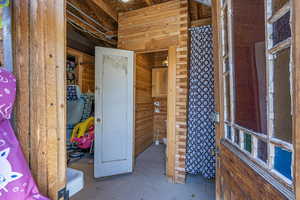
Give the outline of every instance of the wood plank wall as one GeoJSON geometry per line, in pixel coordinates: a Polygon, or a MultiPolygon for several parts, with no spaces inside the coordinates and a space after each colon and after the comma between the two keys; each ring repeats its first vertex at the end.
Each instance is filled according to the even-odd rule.
{"type": "Polygon", "coordinates": [[[36,181],[41,192],[53,199],[57,199],[57,191],[65,187],[66,175],[66,154],[65,137],[66,133],[65,98],[65,90],[64,86],[65,80],[65,19],[64,15],[65,9],[65,0],[59,0],[45,1],[43,0],[12,0],[13,12],[13,30],[14,52],[14,72],[17,78],[17,99],[15,109],[16,133],[22,146],[24,153],[31,168],[31,171],[36,181]]]}
{"type": "Polygon", "coordinates": [[[94,56],[89,55],[80,51],[71,48],[67,48],[67,55],[71,55],[76,57],[77,67],[78,73],[76,73],[78,84],[80,87],[82,93],[94,93],[95,87],[95,60],[94,56]]]}
{"type": "Polygon", "coordinates": [[[136,10],[119,14],[118,48],[142,52],[143,51],[155,51],[167,49],[171,46],[176,46],[177,57],[176,66],[176,125],[175,154],[175,161],[174,172],[168,172],[168,174],[173,174],[173,181],[180,183],[185,182],[185,158],[186,146],[187,124],[187,101],[188,79],[188,29],[189,25],[188,2],[187,0],[175,0],[136,10]]]}
{"type": "Polygon", "coordinates": [[[166,122],[167,118],[167,97],[154,97],[153,100],[153,102],[158,102],[160,103],[159,110],[160,108],[160,112],[159,113],[155,112],[153,112],[153,123],[154,135],[154,139],[158,139],[162,140],[163,138],[167,138],[167,126],[166,122]]]}
{"type": "Polygon", "coordinates": [[[258,199],[271,200],[283,200],[288,198],[284,196],[263,178],[257,174],[254,170],[250,169],[249,166],[242,161],[229,150],[225,146],[221,145],[220,165],[221,165],[219,180],[221,181],[221,187],[220,191],[221,195],[220,194],[221,199],[249,199],[254,200],[258,199]]]}
{"type": "Polygon", "coordinates": [[[166,3],[158,4],[153,6],[140,9],[119,14],[118,41],[118,48],[119,48],[137,51],[149,50],[168,49],[169,46],[176,45],[179,43],[179,38],[180,30],[179,32],[180,22],[180,0],[176,0],[174,1],[170,1],[166,3]]]}
{"type": "Polygon", "coordinates": [[[153,140],[153,112],[152,89],[152,70],[153,60],[150,55],[146,54],[137,54],[136,59],[136,102],[135,125],[135,154],[136,156],[143,151],[152,144],[153,140]]]}

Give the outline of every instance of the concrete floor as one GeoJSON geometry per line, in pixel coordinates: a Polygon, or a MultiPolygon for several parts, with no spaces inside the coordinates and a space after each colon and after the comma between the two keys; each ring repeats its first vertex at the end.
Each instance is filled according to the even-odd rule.
{"type": "Polygon", "coordinates": [[[93,164],[88,164],[88,159],[83,159],[71,165],[71,167],[85,172],[85,188],[80,192],[70,199],[72,200],[215,200],[215,185],[214,180],[207,180],[199,176],[188,176],[186,184],[172,184],[168,182],[165,176],[165,159],[164,153],[165,149],[163,145],[157,146],[154,145],[149,148],[136,159],[136,165],[132,174],[121,175],[98,180],[93,179],[93,164]]]}

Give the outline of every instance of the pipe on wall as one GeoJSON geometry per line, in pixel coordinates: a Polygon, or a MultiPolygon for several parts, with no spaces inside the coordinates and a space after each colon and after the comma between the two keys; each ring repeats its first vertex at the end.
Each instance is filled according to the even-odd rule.
{"type": "Polygon", "coordinates": [[[209,6],[211,6],[212,3],[211,0],[193,0],[195,1],[202,4],[209,6]]]}

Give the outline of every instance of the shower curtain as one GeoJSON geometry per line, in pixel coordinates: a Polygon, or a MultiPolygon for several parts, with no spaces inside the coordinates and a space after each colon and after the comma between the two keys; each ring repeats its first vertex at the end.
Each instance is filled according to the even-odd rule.
{"type": "Polygon", "coordinates": [[[209,179],[214,178],[215,174],[215,158],[214,154],[215,146],[215,127],[211,116],[214,112],[214,81],[212,35],[212,28],[209,24],[209,26],[196,27],[191,29],[191,44],[189,77],[189,93],[188,116],[188,133],[187,142],[186,165],[186,171],[191,174],[199,174],[209,179]]]}

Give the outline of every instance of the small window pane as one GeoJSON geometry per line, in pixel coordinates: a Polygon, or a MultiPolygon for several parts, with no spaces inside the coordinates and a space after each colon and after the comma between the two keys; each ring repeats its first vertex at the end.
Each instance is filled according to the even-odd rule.
{"type": "Polygon", "coordinates": [[[252,136],[249,134],[245,133],[244,138],[244,149],[250,153],[252,153],[252,136]]]}
{"type": "Polygon", "coordinates": [[[230,80],[229,75],[226,75],[225,80],[225,93],[226,113],[225,119],[229,122],[231,122],[231,108],[230,93],[230,80]]]}
{"type": "Polygon", "coordinates": [[[262,127],[266,126],[262,123],[266,123],[266,110],[264,110],[266,103],[266,93],[259,88],[266,88],[266,80],[264,75],[266,71],[265,44],[265,6],[264,1],[242,0],[232,0],[232,26],[233,38],[232,49],[233,53],[232,60],[234,67],[234,74],[232,78],[234,79],[234,87],[233,85],[234,99],[235,123],[241,126],[256,132],[263,132],[262,127]]]}
{"type": "Polygon", "coordinates": [[[231,127],[227,125],[225,125],[226,131],[227,135],[226,133],[228,139],[231,140],[232,138],[231,127]]]}
{"type": "Polygon", "coordinates": [[[235,132],[234,138],[234,142],[238,145],[240,144],[240,134],[239,130],[236,129],[235,132]]]}
{"type": "Polygon", "coordinates": [[[274,169],[275,169],[279,172],[284,176],[291,180],[292,180],[291,169],[292,157],[292,153],[279,147],[275,147],[275,152],[274,169]]]}
{"type": "Polygon", "coordinates": [[[224,25],[223,34],[224,45],[223,49],[224,47],[224,52],[223,56],[228,55],[229,50],[228,39],[228,20],[227,9],[228,8],[224,9],[224,19],[223,17],[224,22],[223,20],[224,25]]]}
{"type": "Polygon", "coordinates": [[[285,5],[289,0],[274,0],[272,1],[273,7],[273,11],[276,12],[277,11],[285,5]]]}
{"type": "Polygon", "coordinates": [[[274,78],[274,107],[275,117],[274,128],[275,128],[274,132],[274,136],[279,139],[283,140],[290,143],[292,142],[292,123],[291,106],[290,83],[289,63],[290,61],[290,49],[285,49],[278,54],[275,61],[274,78]]]}
{"type": "Polygon", "coordinates": [[[274,23],[273,28],[273,41],[274,45],[278,44],[278,43],[283,41],[288,38],[291,37],[290,19],[290,12],[288,12],[277,21],[274,23]]]}
{"type": "Polygon", "coordinates": [[[263,141],[259,140],[258,141],[258,153],[257,151],[258,155],[258,158],[263,161],[266,162],[267,162],[267,156],[268,158],[267,154],[268,150],[267,149],[267,143],[263,141]]]}

